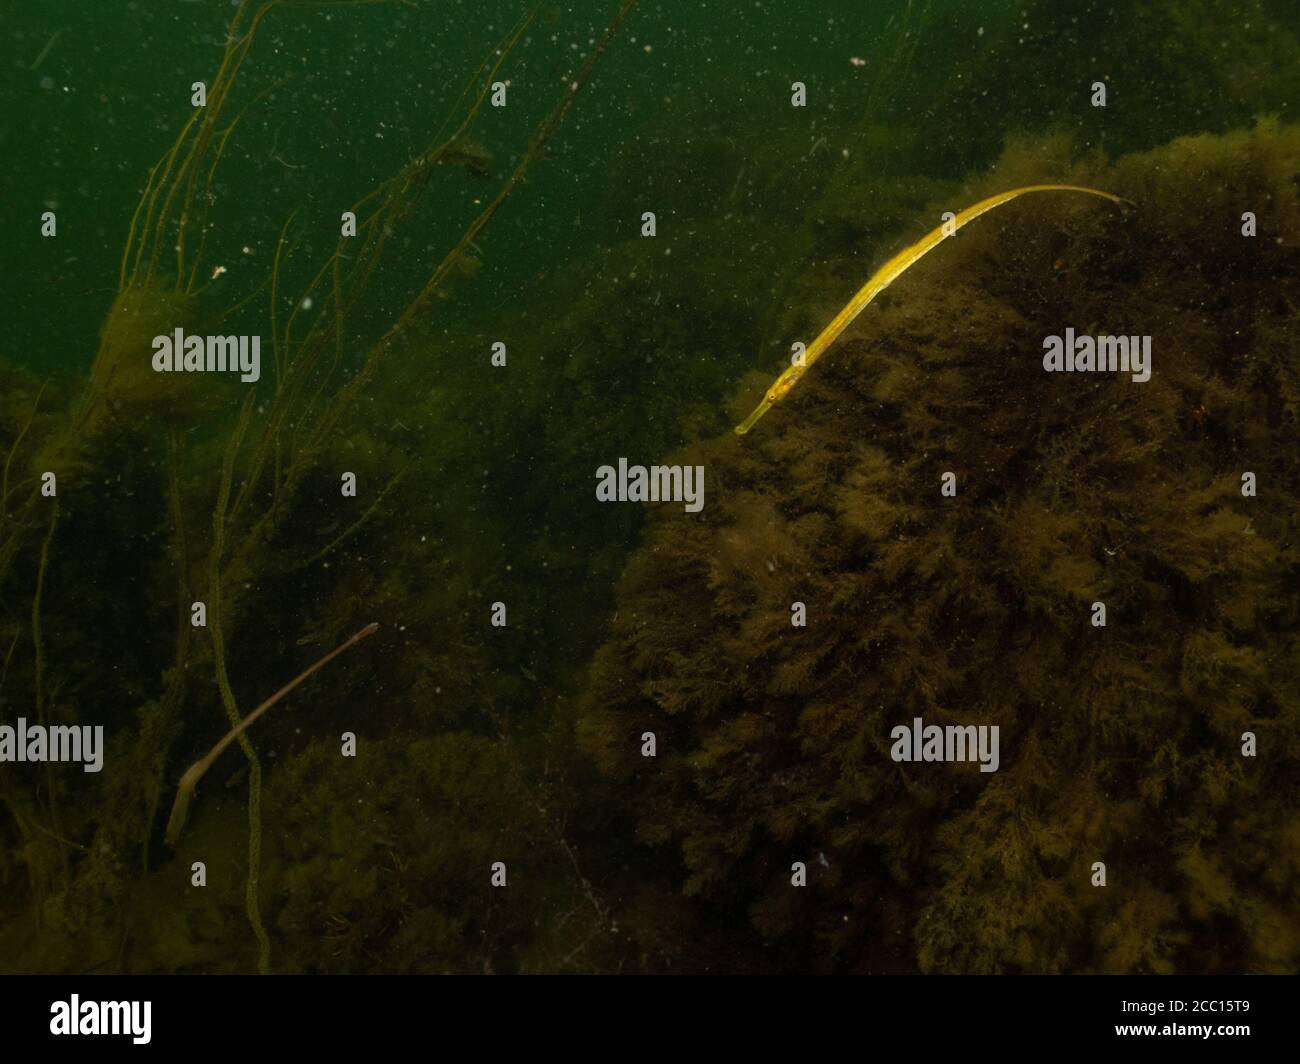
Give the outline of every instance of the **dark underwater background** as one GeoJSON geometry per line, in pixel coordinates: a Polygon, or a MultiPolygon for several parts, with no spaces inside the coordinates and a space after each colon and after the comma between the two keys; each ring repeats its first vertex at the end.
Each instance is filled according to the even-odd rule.
{"type": "Polygon", "coordinates": [[[1295,972],[1300,962],[1300,349],[1300,6],[1292,0],[896,0],[806,3],[230,2],[0,3],[0,455],[0,720],[104,726],[105,767],[0,763],[0,970],[11,972],[1295,972]],[[1041,182],[1092,186],[1134,201],[1132,212],[1068,193],[1026,196],[976,221],[893,284],[748,437],[731,432],[773,379],[887,258],[984,196],[1041,182]],[[175,329],[263,336],[258,384],[152,375],[150,338],[175,329]],[[1065,331],[1153,336],[1153,380],[1043,374],[1041,338],[1065,331]],[[891,761],[890,728],[914,719],[1000,726],[1001,769],[891,761]],[[596,502],[596,468],[619,461],[704,465],[706,506],[596,502]],[[163,835],[183,773],[254,707],[371,621],[381,626],[275,705],[207,770],[174,847],[163,835]],[[340,213],[356,206],[362,237],[339,241],[340,213]],[[1092,602],[1108,603],[1107,628],[1089,625],[1092,602]]]}

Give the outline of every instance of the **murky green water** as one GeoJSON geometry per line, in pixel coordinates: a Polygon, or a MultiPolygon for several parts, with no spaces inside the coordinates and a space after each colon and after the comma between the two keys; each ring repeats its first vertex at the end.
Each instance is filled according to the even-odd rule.
{"type": "Polygon", "coordinates": [[[0,11],[5,309],[0,336],[0,706],[0,798],[0,968],[15,971],[917,971],[1294,972],[1300,953],[1295,795],[1300,776],[1296,287],[1300,230],[1300,10],[1294,2],[639,4],[133,2],[52,1],[0,11]],[[748,437],[730,430],[882,263],[964,208],[1018,186],[1065,183],[1107,190],[1134,206],[1053,192],[1023,196],[944,241],[873,302],[748,437]],[[1043,339],[1065,333],[1149,337],[1152,377],[1042,372],[1043,339]],[[997,770],[895,756],[892,729],[915,720],[999,731],[997,770]],[[184,337],[257,337],[253,369],[160,370],[154,360],[179,329],[184,337]],[[183,821],[172,810],[186,773],[238,721],[372,621],[380,625],[274,704],[205,769],[183,821]],[[622,466],[662,467],[667,502],[639,501],[623,474],[605,499],[596,485],[622,466]],[[88,756],[50,762],[26,737],[73,727],[88,756]]]}

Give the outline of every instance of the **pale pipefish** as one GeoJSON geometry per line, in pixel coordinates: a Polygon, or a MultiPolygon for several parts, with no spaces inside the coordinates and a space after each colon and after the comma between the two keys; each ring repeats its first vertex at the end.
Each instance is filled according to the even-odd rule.
{"type": "Polygon", "coordinates": [[[165,833],[165,840],[173,849],[177,846],[186,821],[191,800],[200,779],[224,751],[262,715],[309,677],[355,644],[375,633],[380,625],[372,622],[310,666],[244,717],[201,759],[189,768],[181,778],[165,833]]]}
{"type": "Polygon", "coordinates": [[[876,271],[806,350],[801,361],[788,367],[770,387],[756,409],[734,431],[739,435],[745,435],[769,409],[786,396],[802,376],[871,301],[916,262],[946,238],[977,217],[1026,193],[1052,191],[1078,192],[1101,197],[1127,208],[1134,206],[1131,202],[1113,194],[1087,187],[1058,184],[1046,184],[1022,187],[987,198],[955,215],[914,244],[897,254],[876,271]]]}

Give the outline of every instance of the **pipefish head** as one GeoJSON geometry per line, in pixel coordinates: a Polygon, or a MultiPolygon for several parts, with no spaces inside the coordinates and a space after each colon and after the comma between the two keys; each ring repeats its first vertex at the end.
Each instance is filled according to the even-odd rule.
{"type": "Polygon", "coordinates": [[[793,364],[781,374],[768,390],[765,396],[765,400],[769,405],[773,405],[783,399],[800,379],[806,370],[806,363],[793,364]]]}
{"type": "Polygon", "coordinates": [[[794,364],[785,370],[769,388],[760,402],[749,416],[739,425],[735,427],[735,434],[742,435],[748,433],[761,417],[773,406],[784,398],[799,380],[807,368],[806,364],[794,364]]]}

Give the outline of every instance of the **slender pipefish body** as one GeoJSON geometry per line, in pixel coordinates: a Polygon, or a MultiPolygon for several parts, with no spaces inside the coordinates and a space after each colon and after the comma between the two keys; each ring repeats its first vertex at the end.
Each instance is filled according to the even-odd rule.
{"type": "Polygon", "coordinates": [[[1058,184],[1047,184],[1022,187],[987,198],[964,210],[929,233],[919,241],[897,254],[876,271],[807,349],[802,360],[786,369],[771,386],[755,409],[734,431],[739,435],[747,434],[768,410],[787,395],[802,376],[873,299],[921,258],[946,238],[979,216],[1026,193],[1054,191],[1078,192],[1105,198],[1125,208],[1133,207],[1131,202],[1113,194],[1087,187],[1058,184]]]}

